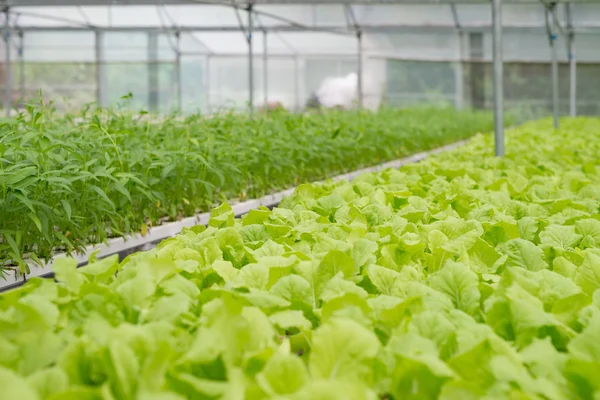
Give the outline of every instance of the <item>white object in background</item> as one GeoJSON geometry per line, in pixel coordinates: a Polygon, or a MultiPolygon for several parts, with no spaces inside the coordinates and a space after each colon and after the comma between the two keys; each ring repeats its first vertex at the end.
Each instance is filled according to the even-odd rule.
{"type": "MultiPolygon", "coordinates": [[[[351,73],[343,77],[326,78],[315,93],[321,106],[327,108],[333,108],[340,107],[344,109],[349,109],[358,104],[358,75],[355,73],[351,73]]],[[[369,74],[363,74],[363,107],[370,109],[376,109],[379,105],[379,96],[377,95],[376,84],[371,78],[369,74]]]]}
{"type": "Polygon", "coordinates": [[[358,77],[356,73],[351,73],[344,77],[326,78],[316,92],[319,101],[322,106],[328,108],[342,107],[345,109],[351,108],[354,102],[356,102],[358,97],[357,95],[358,77]]]}

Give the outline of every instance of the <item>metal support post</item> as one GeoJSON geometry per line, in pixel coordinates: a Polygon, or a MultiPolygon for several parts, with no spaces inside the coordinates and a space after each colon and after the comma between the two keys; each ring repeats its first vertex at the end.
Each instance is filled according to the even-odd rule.
{"type": "Polygon", "coordinates": [[[254,109],[254,77],[253,42],[252,38],[253,30],[253,13],[252,15],[253,5],[249,4],[247,9],[248,13],[248,33],[247,37],[248,47],[248,62],[249,96],[249,113],[253,115],[254,109]]]}
{"type": "Polygon", "coordinates": [[[104,107],[108,106],[107,102],[106,89],[107,89],[105,77],[105,70],[103,46],[103,32],[96,30],[95,33],[95,52],[96,74],[96,100],[99,107],[104,107]]]}
{"type": "Polygon", "coordinates": [[[465,40],[463,31],[459,29],[458,34],[459,43],[458,50],[458,59],[454,67],[455,83],[455,106],[457,110],[463,109],[464,105],[464,74],[463,70],[464,50],[464,40],[465,40]]]}
{"type": "Polygon", "coordinates": [[[181,60],[180,37],[180,32],[175,32],[176,43],[175,74],[176,78],[177,96],[177,111],[181,113],[182,107],[182,97],[183,99],[182,90],[183,86],[182,83],[181,60]]]}
{"type": "Polygon", "coordinates": [[[205,83],[204,87],[205,91],[205,99],[206,107],[205,105],[206,113],[206,114],[210,114],[212,110],[211,110],[210,81],[210,61],[211,59],[210,54],[206,56],[205,79],[205,83]]]}
{"type": "Polygon", "coordinates": [[[576,63],[575,52],[574,35],[572,20],[572,9],[573,5],[570,3],[566,3],[567,31],[568,29],[567,38],[567,48],[569,64],[569,75],[570,79],[569,94],[569,102],[570,116],[574,118],[577,114],[576,107],[577,109],[576,98],[577,85],[576,72],[576,63]]]}
{"type": "Polygon", "coordinates": [[[549,40],[551,51],[551,68],[552,90],[552,103],[554,126],[555,130],[559,128],[559,92],[558,61],[556,40],[557,42],[557,36],[555,24],[556,12],[556,3],[552,3],[547,6],[546,12],[547,14],[549,40]]]}
{"type": "Polygon", "coordinates": [[[25,88],[25,73],[24,50],[24,35],[23,31],[19,31],[19,45],[18,49],[19,69],[19,91],[22,102],[25,102],[25,95],[26,97],[25,88]]]}
{"type": "Polygon", "coordinates": [[[154,32],[148,32],[148,46],[147,50],[148,64],[148,105],[149,111],[155,112],[159,111],[159,74],[158,67],[159,69],[158,56],[158,33],[154,32]]]}
{"type": "Polygon", "coordinates": [[[501,4],[502,0],[492,0],[493,36],[493,72],[494,78],[493,82],[494,88],[494,121],[495,155],[501,157],[505,155],[504,142],[504,125],[503,102],[503,55],[502,32],[501,4]]]}
{"type": "Polygon", "coordinates": [[[464,105],[464,75],[463,71],[464,49],[464,34],[456,7],[454,3],[450,3],[449,5],[453,17],[454,25],[458,34],[458,55],[456,64],[454,65],[455,81],[455,108],[461,110],[464,105]]]}
{"type": "Polygon", "coordinates": [[[263,82],[264,102],[264,106],[268,108],[268,49],[267,32],[265,29],[263,32],[263,82]]]}
{"type": "Polygon", "coordinates": [[[300,103],[300,75],[299,60],[297,55],[295,55],[294,58],[294,87],[295,99],[296,109],[299,113],[302,109],[302,107],[300,103]]]}
{"type": "Polygon", "coordinates": [[[11,112],[12,104],[11,98],[12,92],[12,81],[11,58],[11,53],[10,49],[11,47],[10,16],[10,12],[9,7],[5,7],[3,11],[5,15],[4,37],[5,45],[5,82],[4,105],[6,116],[10,116],[11,112]]]}
{"type": "Polygon", "coordinates": [[[357,88],[358,102],[359,108],[363,108],[364,102],[364,98],[363,75],[363,57],[362,36],[362,32],[359,28],[356,33],[357,34],[358,50],[358,61],[357,84],[357,88]]]}

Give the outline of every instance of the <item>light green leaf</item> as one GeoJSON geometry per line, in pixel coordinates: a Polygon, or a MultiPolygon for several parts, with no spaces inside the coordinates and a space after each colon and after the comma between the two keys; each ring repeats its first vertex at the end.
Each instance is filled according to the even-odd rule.
{"type": "Polygon", "coordinates": [[[290,330],[292,328],[296,328],[303,331],[308,330],[312,328],[312,323],[303,315],[302,311],[296,310],[287,310],[283,311],[277,312],[269,316],[269,320],[273,325],[277,326],[282,329],[286,330],[290,330]]]}
{"type": "Polygon", "coordinates": [[[290,275],[280,279],[276,284],[271,287],[270,292],[287,300],[292,303],[298,303],[310,305],[313,305],[314,299],[314,294],[310,284],[307,280],[297,275],[290,275]]]}
{"type": "Polygon", "coordinates": [[[109,280],[114,276],[119,266],[119,261],[118,254],[116,254],[91,263],[81,268],[80,271],[85,275],[92,278],[95,282],[101,282],[109,280]]]}
{"type": "Polygon", "coordinates": [[[439,291],[447,295],[452,301],[455,307],[469,314],[476,315],[479,308],[480,294],[478,288],[479,279],[475,273],[470,270],[467,266],[461,263],[447,262],[445,266],[430,278],[430,287],[439,291]]]}
{"type": "Polygon", "coordinates": [[[561,249],[569,250],[577,246],[583,236],[576,233],[574,226],[550,225],[540,233],[540,240],[542,245],[546,246],[550,246],[561,249]]]}
{"type": "Polygon", "coordinates": [[[241,270],[235,269],[230,261],[217,260],[212,263],[211,267],[225,282],[234,281],[238,276],[241,270]]]}
{"type": "Polygon", "coordinates": [[[43,399],[49,398],[53,395],[67,390],[69,384],[68,377],[64,371],[57,367],[48,368],[40,370],[27,377],[27,382],[29,386],[35,389],[39,396],[43,399]]]}
{"type": "Polygon", "coordinates": [[[375,265],[372,265],[367,268],[367,275],[373,284],[381,294],[392,296],[398,296],[401,294],[401,290],[399,286],[402,278],[400,273],[390,269],[375,265]]]}
{"type": "Polygon", "coordinates": [[[309,380],[308,373],[304,364],[299,357],[287,354],[276,354],[270,358],[262,372],[257,376],[257,380],[262,389],[267,393],[271,395],[282,395],[294,393],[303,387],[309,380]]]}
{"type": "Polygon", "coordinates": [[[524,217],[518,221],[518,226],[520,238],[525,240],[532,241],[534,240],[539,228],[539,224],[536,218],[532,217],[524,217]]]}
{"type": "Polygon", "coordinates": [[[593,219],[581,219],[575,222],[575,228],[578,234],[584,237],[588,236],[594,239],[595,243],[600,243],[600,221],[593,219]]]}
{"type": "Polygon", "coordinates": [[[586,251],[582,265],[577,269],[574,280],[581,288],[585,293],[591,296],[596,290],[600,288],[600,256],[588,251],[586,251]]]}
{"type": "Polygon", "coordinates": [[[234,222],[234,214],[233,210],[230,205],[226,203],[222,203],[221,205],[212,209],[210,215],[209,226],[219,228],[233,226],[234,222]]]}
{"type": "Polygon", "coordinates": [[[258,224],[247,225],[243,226],[240,230],[240,234],[244,241],[246,243],[263,242],[269,240],[269,235],[265,226],[258,224]]]}
{"type": "Polygon", "coordinates": [[[317,269],[318,275],[317,279],[324,284],[328,280],[332,278],[340,272],[346,277],[352,277],[357,273],[354,260],[344,253],[338,250],[330,250],[325,256],[319,265],[318,270],[317,269]]]}
{"type": "Polygon", "coordinates": [[[268,240],[259,248],[254,252],[254,257],[258,260],[264,257],[277,256],[281,256],[286,252],[285,247],[271,240],[268,240]]]}
{"type": "Polygon", "coordinates": [[[55,260],[52,265],[52,269],[55,274],[55,279],[60,282],[63,282],[69,291],[76,293],[78,292],[81,285],[87,281],[85,276],[77,271],[77,261],[68,257],[62,257],[55,260]]]}
{"type": "Polygon", "coordinates": [[[362,268],[362,267],[370,264],[374,264],[376,261],[375,253],[378,249],[377,243],[371,241],[366,239],[358,239],[354,244],[352,250],[352,256],[358,268],[362,268]]]}
{"type": "Polygon", "coordinates": [[[119,399],[132,399],[137,388],[139,368],[138,361],[135,353],[130,347],[119,341],[114,341],[108,345],[104,358],[108,378],[113,395],[119,399]]]}
{"type": "Polygon", "coordinates": [[[377,400],[378,396],[369,386],[357,381],[352,382],[340,380],[326,380],[314,380],[306,385],[297,393],[291,398],[294,400],[377,400]]]}
{"type": "Polygon", "coordinates": [[[374,333],[354,321],[347,319],[332,319],[313,332],[313,339],[309,362],[309,369],[312,377],[316,379],[338,379],[348,381],[359,381],[368,382],[373,378],[372,361],[379,350],[380,344],[374,333]]]}
{"type": "Polygon", "coordinates": [[[508,258],[506,264],[508,266],[521,267],[533,271],[541,270],[547,268],[547,265],[543,258],[543,250],[531,242],[523,239],[514,239],[509,241],[505,244],[504,251],[508,258]]]}
{"type": "Polygon", "coordinates": [[[328,301],[332,299],[343,295],[347,293],[353,293],[358,295],[360,297],[365,298],[369,295],[364,289],[356,285],[354,282],[346,280],[339,274],[327,282],[320,297],[323,301],[328,301]]]}
{"type": "Polygon", "coordinates": [[[266,289],[269,282],[269,269],[267,266],[256,264],[248,264],[241,269],[235,283],[244,286],[248,288],[260,289],[262,290],[266,289]]]}
{"type": "Polygon", "coordinates": [[[0,384],[2,397],[8,400],[10,399],[21,400],[40,400],[43,398],[38,395],[34,387],[31,387],[25,379],[17,375],[11,370],[1,367],[0,368],[0,384]]]}

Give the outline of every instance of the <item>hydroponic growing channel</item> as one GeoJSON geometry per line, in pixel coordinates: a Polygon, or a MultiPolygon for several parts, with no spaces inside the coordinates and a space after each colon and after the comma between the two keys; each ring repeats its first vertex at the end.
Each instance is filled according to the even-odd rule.
{"type": "Polygon", "coordinates": [[[79,269],[67,258],[54,265],[57,282],[35,278],[19,289],[0,295],[1,380],[5,397],[24,399],[202,399],[206,398],[249,399],[592,399],[600,394],[597,376],[600,360],[597,347],[600,324],[600,244],[598,144],[600,119],[563,120],[561,130],[555,132],[549,119],[508,131],[506,158],[493,157],[490,136],[478,136],[462,148],[393,170],[364,174],[350,182],[301,185],[275,209],[254,209],[241,219],[234,218],[231,206],[224,204],[212,210],[208,227],[196,226],[146,252],[137,253],[120,263],[112,256],[79,269]]]}

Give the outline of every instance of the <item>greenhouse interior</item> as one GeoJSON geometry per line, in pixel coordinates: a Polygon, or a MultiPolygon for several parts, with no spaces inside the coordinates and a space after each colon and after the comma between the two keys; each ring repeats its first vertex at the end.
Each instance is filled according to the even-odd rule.
{"type": "Polygon", "coordinates": [[[600,400],[600,0],[0,0],[0,400],[571,400],[600,400]]]}

